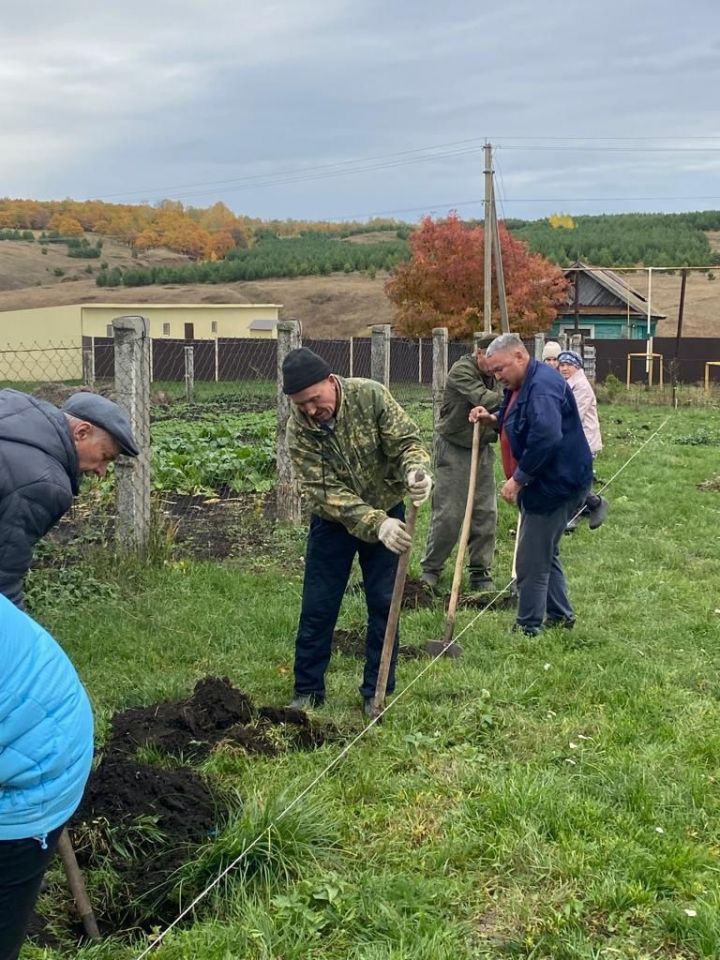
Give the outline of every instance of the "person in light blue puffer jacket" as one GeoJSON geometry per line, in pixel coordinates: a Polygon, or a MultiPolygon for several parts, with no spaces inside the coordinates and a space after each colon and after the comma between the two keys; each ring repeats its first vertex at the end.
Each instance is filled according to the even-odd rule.
{"type": "Polygon", "coordinates": [[[16,960],[45,871],[54,853],[60,833],[80,803],[93,759],[93,720],[90,702],[71,662],[48,632],[4,597],[0,599],[0,960],[16,960]]]}

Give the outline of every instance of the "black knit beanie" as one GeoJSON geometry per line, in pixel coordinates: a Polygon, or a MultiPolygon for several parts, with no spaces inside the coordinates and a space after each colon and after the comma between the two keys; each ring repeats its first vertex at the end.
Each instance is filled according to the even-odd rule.
{"type": "Polygon", "coordinates": [[[308,387],[328,378],[332,372],[331,368],[325,360],[308,348],[302,347],[290,351],[285,358],[282,365],[283,385],[283,392],[287,395],[293,395],[300,392],[308,387]]]}

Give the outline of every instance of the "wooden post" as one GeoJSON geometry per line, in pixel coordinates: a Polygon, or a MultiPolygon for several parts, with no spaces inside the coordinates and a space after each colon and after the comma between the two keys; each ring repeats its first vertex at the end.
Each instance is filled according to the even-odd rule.
{"type": "Polygon", "coordinates": [[[504,268],[500,243],[499,226],[498,226],[494,187],[491,179],[492,201],[491,205],[492,211],[492,225],[493,241],[495,252],[495,269],[498,291],[498,295],[500,315],[500,325],[501,333],[505,333],[510,332],[504,273],[504,268]]]}
{"type": "Polygon", "coordinates": [[[545,343],[545,339],[543,334],[539,333],[534,335],[534,359],[541,361],[545,343]]]}
{"type": "Polygon", "coordinates": [[[187,403],[192,403],[194,394],[194,350],[193,346],[185,346],[184,351],[185,375],[185,394],[187,403]]]}
{"type": "Polygon", "coordinates": [[[371,378],[381,382],[385,387],[389,387],[390,377],[390,342],[391,328],[389,324],[381,324],[372,327],[371,351],[371,378]]]}
{"type": "Polygon", "coordinates": [[[115,371],[115,389],[117,401],[128,413],[139,452],[138,458],[119,456],[115,468],[117,483],[117,538],[124,548],[140,553],[145,552],[149,540],[151,516],[150,453],[150,353],[149,322],[146,316],[119,316],[113,320],[115,371]]]}
{"type": "Polygon", "coordinates": [[[448,330],[444,327],[433,328],[432,334],[433,342],[432,394],[433,406],[433,417],[434,431],[438,423],[440,410],[442,404],[448,369],[448,330]]]}
{"type": "Polygon", "coordinates": [[[677,384],[680,346],[682,337],[682,331],[687,278],[688,270],[684,269],[681,272],[681,284],[677,327],[673,360],[672,363],[672,405],[677,408],[677,384]]]}
{"type": "Polygon", "coordinates": [[[301,346],[300,324],[294,320],[278,321],[277,330],[277,466],[276,511],[277,520],[281,523],[298,526],[301,520],[301,503],[298,483],[294,477],[286,437],[287,424],[290,414],[290,400],[282,391],[282,365],[284,359],[290,351],[301,346]]]}
{"type": "Polygon", "coordinates": [[[483,330],[487,334],[491,333],[492,327],[492,239],[493,235],[492,226],[492,149],[490,144],[486,143],[484,147],[484,183],[485,187],[484,204],[484,322],[483,330]]]}

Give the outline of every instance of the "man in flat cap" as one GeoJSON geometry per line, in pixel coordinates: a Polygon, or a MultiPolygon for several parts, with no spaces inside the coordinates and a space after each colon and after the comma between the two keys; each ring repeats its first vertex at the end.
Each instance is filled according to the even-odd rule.
{"type": "MultiPolygon", "coordinates": [[[[374,380],[338,377],[324,360],[306,347],[290,351],[283,364],[283,391],[292,400],[287,439],[294,472],[312,512],[308,537],[301,616],[296,641],[295,668],[295,697],[291,707],[321,706],[325,698],[325,674],[331,655],[332,636],[355,555],[359,557],[368,612],[365,668],[360,692],[363,697],[365,714],[370,715],[399,553],[407,551],[411,542],[404,523],[404,494],[419,505],[429,497],[432,483],[428,470],[429,458],[414,424],[384,386],[374,380]]],[[[393,690],[397,639],[387,686],[388,693],[393,690]]]]}
{"type": "MultiPolygon", "coordinates": [[[[479,405],[494,413],[502,403],[503,392],[488,369],[486,350],[494,338],[491,334],[478,340],[475,351],[459,359],[451,368],[448,374],[436,431],[435,462],[435,484],[432,501],[432,515],[425,554],[422,560],[422,579],[432,591],[436,587],[446,562],[458,541],[465,510],[470,475],[473,428],[468,419],[471,409],[479,405]]],[[[493,427],[480,424],[480,443],[471,528],[468,542],[469,586],[472,591],[494,591],[491,569],[495,549],[497,518],[494,451],[491,445],[498,437],[493,427]]]]}
{"type": "Polygon", "coordinates": [[[23,580],[31,564],[34,546],[60,519],[70,508],[82,474],[105,475],[108,465],[121,454],[135,457],[138,453],[127,414],[114,402],[100,395],[81,391],[71,396],[61,410],[47,402],[12,389],[0,390],[0,592],[18,606],[23,607],[23,580]]]}

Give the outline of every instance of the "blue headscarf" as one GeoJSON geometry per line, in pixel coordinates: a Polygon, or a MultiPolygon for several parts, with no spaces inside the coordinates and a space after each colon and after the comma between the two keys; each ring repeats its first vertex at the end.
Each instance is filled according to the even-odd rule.
{"type": "Polygon", "coordinates": [[[584,364],[582,359],[579,354],[573,351],[563,351],[558,355],[557,360],[558,364],[563,364],[563,363],[572,365],[580,369],[584,369],[584,364]]]}

